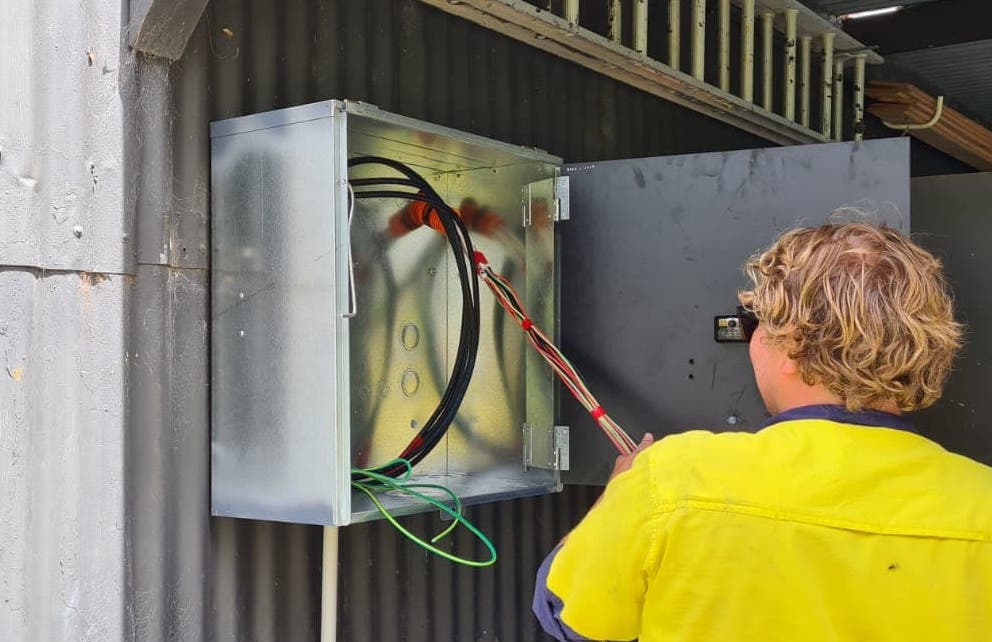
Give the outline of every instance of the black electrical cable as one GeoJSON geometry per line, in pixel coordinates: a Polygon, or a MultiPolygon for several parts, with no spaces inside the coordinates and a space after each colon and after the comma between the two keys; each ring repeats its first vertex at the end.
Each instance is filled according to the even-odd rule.
{"type": "MultiPolygon", "coordinates": [[[[455,256],[462,297],[462,311],[459,341],[452,372],[439,404],[423,427],[399,456],[414,465],[426,457],[441,440],[455,417],[470,383],[477,356],[480,320],[479,284],[474,262],[475,251],[467,229],[461,219],[443,200],[425,179],[406,165],[390,159],[370,156],[349,159],[349,167],[364,165],[380,165],[391,168],[406,177],[364,178],[350,181],[352,187],[379,187],[404,186],[419,189],[417,193],[390,190],[354,191],[355,198],[398,198],[423,202],[431,206],[430,214],[435,213],[443,228],[445,236],[455,256]]],[[[395,477],[407,472],[404,464],[393,462],[370,470],[381,475],[395,477]]],[[[371,481],[356,472],[352,479],[365,482],[371,481]]]]}

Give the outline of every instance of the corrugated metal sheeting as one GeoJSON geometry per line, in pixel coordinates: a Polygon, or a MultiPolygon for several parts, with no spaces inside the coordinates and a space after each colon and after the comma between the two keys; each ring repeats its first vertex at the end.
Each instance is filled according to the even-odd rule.
{"type": "MultiPolygon", "coordinates": [[[[365,100],[396,112],[581,160],[764,146],[760,140],[409,0],[220,0],[209,5],[183,59],[175,64],[121,52],[122,13],[116,1],[17,0],[0,27],[0,210],[15,213],[0,220],[0,431],[0,638],[7,640],[309,640],[318,637],[321,538],[317,528],[209,518],[208,334],[209,120],[336,97],[365,100]]],[[[470,514],[495,540],[502,558],[494,569],[472,572],[429,557],[379,522],[341,531],[341,640],[538,640],[528,606],[533,575],[542,556],[595,498],[596,489],[576,488],[559,495],[478,507],[470,514]]],[[[406,519],[418,533],[435,529],[434,515],[406,519]]],[[[465,554],[476,545],[460,534],[453,546],[465,554]]]]}
{"type": "Polygon", "coordinates": [[[82,0],[68,4],[50,0],[13,0],[5,3],[0,29],[0,640],[113,640],[125,637],[122,616],[126,594],[125,545],[125,378],[126,304],[131,288],[126,217],[122,216],[122,107],[118,91],[121,21],[120,5],[102,0],[82,0]]]}

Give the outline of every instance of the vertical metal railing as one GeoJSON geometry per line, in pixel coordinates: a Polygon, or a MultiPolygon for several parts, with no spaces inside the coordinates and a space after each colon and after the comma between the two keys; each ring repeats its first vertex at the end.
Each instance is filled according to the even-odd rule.
{"type": "Polygon", "coordinates": [[[772,11],[766,11],[762,13],[762,105],[765,110],[772,111],[773,107],[773,55],[774,27],[773,23],[775,15],[772,11]]]}
{"type": "Polygon", "coordinates": [[[730,92],[730,0],[719,0],[719,58],[718,67],[719,71],[718,82],[720,89],[726,92],[730,92]]]}
{"type": "Polygon", "coordinates": [[[853,128],[855,141],[859,141],[863,139],[864,125],[864,104],[866,73],[866,62],[867,56],[864,54],[859,54],[855,56],[854,100],[854,123],[853,128]]]}
{"type": "Polygon", "coordinates": [[[825,33],[821,35],[822,41],[822,71],[821,94],[822,98],[821,107],[821,134],[828,139],[831,135],[831,117],[833,86],[833,43],[836,35],[832,33],[825,33]]]}
{"type": "Polygon", "coordinates": [[[800,116],[799,123],[804,127],[810,128],[811,84],[811,52],[812,36],[805,35],[800,38],[800,116]]]}
{"type": "MultiPolygon", "coordinates": [[[[715,85],[729,95],[731,74],[736,62],[740,80],[737,95],[755,110],[764,110],[832,140],[841,140],[848,124],[855,140],[863,138],[865,76],[868,51],[836,51],[836,34],[832,27],[817,18],[796,3],[766,3],[759,0],[667,0],[667,66],[681,72],[681,34],[683,4],[687,4],[691,58],[687,72],[696,81],[706,83],[706,39],[707,17],[715,14],[718,45],[715,85]],[[761,16],[761,90],[760,105],[755,104],[756,21],[761,16]],[[740,38],[739,58],[734,62],[731,47],[731,32],[735,6],[739,8],[740,38]],[[846,109],[844,88],[847,66],[853,67],[853,89],[850,104],[846,109]],[[819,123],[813,126],[813,96],[819,99],[819,123]],[[813,55],[818,55],[820,81],[813,81],[813,55]],[[781,91],[780,111],[775,111],[775,91],[781,91]],[[775,59],[782,60],[781,76],[776,77],[775,59]],[[776,33],[781,33],[782,40],[776,41],[776,33]]],[[[601,0],[606,4],[607,37],[615,43],[629,47],[641,55],[647,55],[649,39],[649,12],[657,6],[647,0],[631,0],[630,26],[633,33],[625,39],[623,15],[624,0],[601,0]]],[[[563,0],[563,17],[574,26],[580,25],[580,0],[563,0]]]]}
{"type": "MultiPolygon", "coordinates": [[[[740,95],[742,99],[748,102],[753,102],[754,76],[754,36],[755,0],[743,0],[742,6],[741,41],[741,84],[740,95]]],[[[671,0],[676,2],[679,0],[671,0]]]]}
{"type": "Polygon", "coordinates": [[[704,80],[705,64],[705,37],[706,15],[706,0],[692,0],[692,57],[691,64],[692,76],[698,80],[704,80]]]}
{"type": "Polygon", "coordinates": [[[647,54],[648,34],[648,4],[647,0],[633,0],[633,30],[634,34],[633,39],[633,49],[641,54],[647,54]]]}
{"type": "Polygon", "coordinates": [[[680,38],[681,16],[681,0],[669,0],[668,29],[669,38],[668,42],[669,46],[668,65],[674,69],[680,70],[680,49],[681,43],[680,38]]]}
{"type": "Polygon", "coordinates": [[[798,10],[788,8],[785,12],[784,78],[783,116],[790,121],[795,121],[796,72],[797,53],[797,24],[798,10]]]}
{"type": "Polygon", "coordinates": [[[607,20],[608,24],[608,34],[611,40],[618,43],[622,42],[623,38],[622,25],[622,0],[608,0],[609,3],[607,20]]]}
{"type": "Polygon", "coordinates": [[[564,17],[569,23],[577,24],[579,20],[579,7],[580,3],[579,0],[565,0],[564,9],[564,17]]]}
{"type": "Polygon", "coordinates": [[[844,78],[844,57],[835,57],[834,61],[833,96],[833,123],[832,127],[834,140],[841,140],[843,133],[843,100],[844,78]]]}

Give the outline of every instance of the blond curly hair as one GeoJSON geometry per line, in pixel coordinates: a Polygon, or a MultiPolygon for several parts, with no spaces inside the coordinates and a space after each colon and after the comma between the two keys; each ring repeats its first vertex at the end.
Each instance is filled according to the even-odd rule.
{"type": "Polygon", "coordinates": [[[738,293],[742,305],[753,312],[764,326],[768,344],[783,350],[796,362],[805,384],[823,384],[853,411],[894,401],[902,411],[912,411],[932,405],[938,399],[962,340],[963,327],[954,319],[953,303],[940,260],[891,227],[859,223],[844,223],[797,229],[783,234],[771,248],[750,258],[743,268],[754,284],[752,289],[738,293]]]}

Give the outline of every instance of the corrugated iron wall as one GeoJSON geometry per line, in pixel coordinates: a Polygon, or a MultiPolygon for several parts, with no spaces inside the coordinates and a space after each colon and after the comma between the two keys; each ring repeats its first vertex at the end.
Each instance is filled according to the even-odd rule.
{"type": "MultiPolygon", "coordinates": [[[[763,141],[427,7],[413,0],[216,0],[209,5],[183,59],[170,68],[153,59],[137,59],[129,91],[134,100],[132,193],[138,217],[139,275],[131,322],[129,474],[128,491],[131,602],[127,618],[134,640],[309,640],[318,636],[321,536],[319,528],[209,518],[209,458],[206,264],[209,197],[208,121],[330,98],[360,99],[396,112],[510,142],[542,148],[573,161],[766,146],[763,141]]],[[[599,489],[574,488],[558,495],[476,507],[469,514],[498,545],[501,558],[496,568],[480,571],[460,568],[426,555],[382,522],[349,527],[341,532],[339,634],[343,641],[537,640],[541,639],[529,610],[532,578],[542,557],[593,500],[599,489]]],[[[425,535],[436,528],[436,515],[407,518],[412,529],[425,535]]],[[[460,534],[453,540],[456,551],[482,555],[474,541],[460,534]]]]}
{"type": "Polygon", "coordinates": [[[102,0],[82,0],[68,4],[51,0],[4,0],[0,28],[0,640],[120,640],[126,577],[122,561],[126,540],[124,525],[126,409],[122,401],[127,371],[122,357],[126,338],[125,308],[132,289],[128,218],[122,215],[122,108],[115,71],[120,67],[121,12],[119,4],[102,0]]]}

